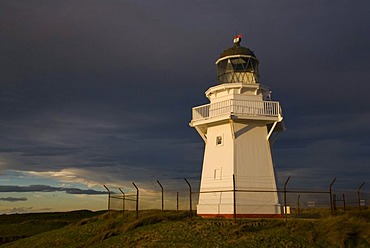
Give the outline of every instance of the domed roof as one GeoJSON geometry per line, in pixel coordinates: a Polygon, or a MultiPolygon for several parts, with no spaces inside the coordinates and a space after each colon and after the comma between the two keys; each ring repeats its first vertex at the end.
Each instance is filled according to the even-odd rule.
{"type": "Polygon", "coordinates": [[[234,46],[227,49],[223,51],[219,58],[222,58],[227,56],[238,55],[246,55],[251,56],[256,58],[256,55],[248,48],[240,46],[240,44],[235,44],[234,46]]]}
{"type": "Polygon", "coordinates": [[[219,58],[220,59],[227,56],[240,55],[253,56],[251,57],[257,58],[253,51],[252,52],[249,48],[243,47],[240,45],[241,41],[241,35],[238,36],[234,38],[234,46],[231,47],[227,49],[222,52],[219,58]]]}

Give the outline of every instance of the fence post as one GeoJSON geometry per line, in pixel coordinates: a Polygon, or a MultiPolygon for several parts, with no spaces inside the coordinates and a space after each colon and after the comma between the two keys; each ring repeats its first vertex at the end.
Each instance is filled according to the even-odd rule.
{"type": "Polygon", "coordinates": [[[159,181],[158,179],[157,182],[161,188],[161,201],[162,213],[164,210],[164,191],[163,187],[159,181]]]}
{"type": "Polygon", "coordinates": [[[122,194],[122,209],[124,215],[125,207],[125,194],[120,187],[119,190],[122,194]]]}
{"type": "Polygon", "coordinates": [[[233,173],[233,199],[234,197],[233,202],[233,212],[234,222],[236,222],[236,187],[235,176],[233,173]]]}
{"type": "Polygon", "coordinates": [[[329,187],[330,201],[331,215],[334,215],[333,203],[332,190],[332,186],[336,180],[336,178],[334,178],[334,179],[331,183],[329,187]]]}
{"type": "Polygon", "coordinates": [[[136,189],[137,190],[136,201],[136,219],[138,219],[139,215],[139,190],[137,186],[136,186],[134,182],[132,182],[132,183],[136,189]]]}
{"type": "Polygon", "coordinates": [[[176,209],[178,212],[179,208],[179,192],[176,192],[176,209]]]}
{"type": "Polygon", "coordinates": [[[111,193],[107,186],[105,185],[103,185],[108,192],[108,214],[110,211],[110,203],[111,193]]]}
{"type": "Polygon", "coordinates": [[[300,212],[300,195],[298,195],[297,202],[297,213],[299,216],[300,212]]]}
{"type": "Polygon", "coordinates": [[[332,194],[333,198],[333,209],[335,213],[337,209],[337,198],[336,194],[332,194]]]}
{"type": "Polygon", "coordinates": [[[184,178],[184,179],[188,185],[189,186],[189,190],[190,204],[190,208],[189,206],[190,212],[190,218],[192,218],[192,189],[190,184],[186,178],[184,178]]]}
{"type": "Polygon", "coordinates": [[[342,196],[343,202],[343,210],[345,213],[346,209],[346,204],[345,199],[345,195],[343,192],[342,196]]]}
{"type": "Polygon", "coordinates": [[[290,180],[290,176],[289,176],[284,184],[284,209],[283,207],[285,216],[285,221],[287,221],[287,204],[286,206],[287,202],[286,191],[286,186],[289,180],[290,180]]]}
{"type": "Polygon", "coordinates": [[[359,212],[360,210],[361,212],[361,203],[360,192],[361,188],[365,185],[365,182],[363,182],[359,187],[357,191],[358,201],[359,212]]]}
{"type": "Polygon", "coordinates": [[[335,181],[336,180],[337,180],[336,176],[333,181],[331,183],[329,187],[330,201],[330,207],[331,215],[334,215],[333,200],[332,190],[331,188],[333,185],[335,181]]]}

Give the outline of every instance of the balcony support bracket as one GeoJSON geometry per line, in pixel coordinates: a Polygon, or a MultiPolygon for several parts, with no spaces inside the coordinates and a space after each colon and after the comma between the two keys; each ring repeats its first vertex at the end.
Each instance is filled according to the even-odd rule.
{"type": "Polygon", "coordinates": [[[268,141],[275,128],[278,122],[276,121],[275,121],[269,132],[267,136],[267,139],[268,141]]]}
{"type": "Polygon", "coordinates": [[[233,120],[231,118],[229,119],[231,130],[231,135],[233,140],[235,140],[235,137],[234,124],[233,120]]]}
{"type": "Polygon", "coordinates": [[[198,126],[194,126],[196,130],[205,143],[207,143],[207,138],[205,134],[205,132],[204,134],[198,126]]]}

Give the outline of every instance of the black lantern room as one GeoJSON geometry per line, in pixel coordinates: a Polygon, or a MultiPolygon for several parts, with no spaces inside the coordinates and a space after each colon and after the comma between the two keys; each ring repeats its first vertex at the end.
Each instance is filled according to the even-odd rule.
{"type": "Polygon", "coordinates": [[[219,58],[216,62],[217,67],[218,81],[220,84],[227,83],[240,83],[253,84],[258,83],[259,79],[258,70],[258,64],[259,62],[254,53],[248,48],[240,46],[241,40],[241,35],[239,35],[234,38],[234,46],[227,49],[221,54],[219,58]]]}

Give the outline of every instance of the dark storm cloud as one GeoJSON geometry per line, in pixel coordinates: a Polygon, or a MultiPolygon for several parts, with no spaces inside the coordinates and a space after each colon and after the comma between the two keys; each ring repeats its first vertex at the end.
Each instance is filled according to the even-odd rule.
{"type": "Polygon", "coordinates": [[[107,192],[102,191],[98,191],[90,189],[67,188],[65,187],[55,187],[44,185],[40,185],[20,186],[12,186],[0,185],[0,192],[4,193],[15,192],[19,192],[17,193],[24,192],[53,192],[62,191],[68,194],[80,194],[93,195],[106,194],[107,192]]]}
{"type": "Polygon", "coordinates": [[[244,34],[242,45],[252,48],[260,60],[261,81],[272,88],[274,98],[281,102],[288,131],[280,136],[274,147],[277,170],[283,176],[300,172],[314,177],[350,176],[356,182],[370,177],[365,166],[370,159],[369,140],[369,84],[370,30],[369,2],[326,1],[301,3],[294,1],[235,1],[231,3],[216,1],[193,3],[177,1],[161,1],[157,3],[133,1],[0,1],[0,170],[10,169],[22,171],[59,171],[72,168],[86,168],[92,173],[79,176],[102,182],[125,180],[147,180],[164,176],[175,178],[184,176],[195,177],[201,172],[203,142],[188,125],[191,118],[191,107],[207,103],[204,93],[207,88],[216,84],[215,60],[223,50],[232,45],[232,37],[237,30],[244,34]]]}
{"type": "Polygon", "coordinates": [[[23,201],[27,201],[28,199],[24,197],[14,198],[16,197],[2,197],[1,199],[0,197],[0,201],[15,202],[23,201]]]}

